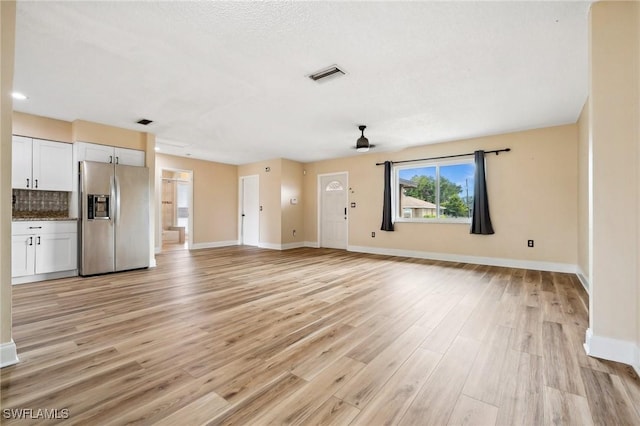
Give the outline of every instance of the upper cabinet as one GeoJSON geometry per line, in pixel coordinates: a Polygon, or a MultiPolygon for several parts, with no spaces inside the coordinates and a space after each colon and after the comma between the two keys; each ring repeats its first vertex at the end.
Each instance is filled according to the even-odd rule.
{"type": "MultiPolygon", "coordinates": [[[[77,200],[79,191],[78,184],[79,162],[84,161],[92,161],[106,163],[113,163],[122,165],[139,166],[145,166],[145,152],[138,150],[122,148],[85,142],[75,142],[73,145],[73,158],[72,165],[73,175],[77,177],[74,182],[74,186],[71,197],[72,200],[77,200]]],[[[69,203],[69,213],[70,217],[76,217],[79,215],[77,202],[69,203]]]]}
{"type": "Polygon", "coordinates": [[[145,166],[145,155],[144,151],[115,147],[83,142],[76,142],[74,145],[76,162],[86,160],[107,163],[113,163],[122,165],[141,166],[145,166]]]}
{"type": "Polygon", "coordinates": [[[72,191],[73,182],[72,165],[72,148],[71,144],[18,136],[13,136],[12,141],[12,187],[18,189],[25,189],[59,191],[72,191]]]}

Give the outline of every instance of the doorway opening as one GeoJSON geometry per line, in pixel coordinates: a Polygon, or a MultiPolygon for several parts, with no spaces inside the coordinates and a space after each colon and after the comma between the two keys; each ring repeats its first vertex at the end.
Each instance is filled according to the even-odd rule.
{"type": "Polygon", "coordinates": [[[161,229],[162,251],[190,249],[192,245],[192,215],[193,196],[192,175],[192,171],[184,170],[163,169],[161,180],[161,229]]]}

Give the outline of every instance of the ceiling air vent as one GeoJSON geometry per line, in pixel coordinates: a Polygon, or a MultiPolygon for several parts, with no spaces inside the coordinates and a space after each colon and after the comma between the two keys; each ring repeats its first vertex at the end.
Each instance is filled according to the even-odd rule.
{"type": "Polygon", "coordinates": [[[322,82],[327,81],[346,74],[346,73],[335,65],[317,72],[307,76],[314,81],[318,82],[322,82]]]}
{"type": "Polygon", "coordinates": [[[141,120],[137,121],[138,124],[145,125],[145,126],[150,124],[154,121],[147,119],[139,119],[141,120]]]}

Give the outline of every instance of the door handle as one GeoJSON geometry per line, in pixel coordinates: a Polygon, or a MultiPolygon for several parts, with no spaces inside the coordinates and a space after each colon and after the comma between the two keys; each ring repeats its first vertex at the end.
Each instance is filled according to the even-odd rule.
{"type": "Polygon", "coordinates": [[[31,246],[33,245],[33,237],[29,237],[29,241],[28,245],[31,246]]]}
{"type": "Polygon", "coordinates": [[[39,235],[37,238],[37,245],[41,245],[41,238],[39,235]]]}
{"type": "Polygon", "coordinates": [[[344,214],[347,215],[347,209],[345,206],[344,210],[344,214]]]}
{"type": "Polygon", "coordinates": [[[109,162],[110,164],[113,163],[113,156],[111,155],[108,157],[110,158],[109,162]]]}
{"type": "Polygon", "coordinates": [[[36,179],[34,180],[35,184],[35,188],[38,188],[38,179],[36,179]]]}
{"type": "Polygon", "coordinates": [[[115,163],[118,164],[119,164],[119,156],[116,156],[115,159],[115,163]]]}
{"type": "Polygon", "coordinates": [[[26,182],[27,180],[26,187],[29,188],[29,183],[30,179],[28,178],[27,177],[26,182]]]}
{"type": "Polygon", "coordinates": [[[244,212],[241,216],[244,217],[245,217],[245,216],[244,212]]]}

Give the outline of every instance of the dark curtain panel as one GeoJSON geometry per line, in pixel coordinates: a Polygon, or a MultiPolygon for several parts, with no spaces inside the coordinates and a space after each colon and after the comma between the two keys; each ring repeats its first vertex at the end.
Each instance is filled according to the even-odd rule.
{"type": "Polygon", "coordinates": [[[384,166],[384,190],[383,213],[381,230],[386,231],[394,231],[394,226],[392,218],[391,191],[391,161],[385,161],[384,166]]]}
{"type": "Polygon", "coordinates": [[[474,152],[475,160],[475,180],[474,193],[473,214],[470,234],[482,234],[484,235],[494,234],[489,212],[489,208],[486,185],[484,151],[480,150],[474,152]]]}

